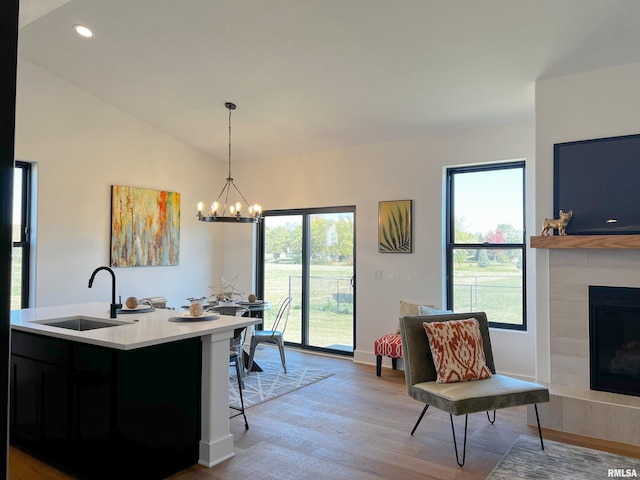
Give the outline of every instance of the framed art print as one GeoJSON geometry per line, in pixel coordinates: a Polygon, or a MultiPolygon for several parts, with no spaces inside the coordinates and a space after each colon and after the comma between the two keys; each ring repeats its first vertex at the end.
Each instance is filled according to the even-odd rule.
{"type": "Polygon", "coordinates": [[[111,199],[111,267],[178,265],[179,257],[180,223],[180,194],[176,192],[121,186],[112,186],[111,199]]]}
{"type": "Polygon", "coordinates": [[[379,238],[378,251],[381,253],[412,253],[412,200],[399,200],[397,201],[379,201],[379,208],[378,227],[379,238]]]}

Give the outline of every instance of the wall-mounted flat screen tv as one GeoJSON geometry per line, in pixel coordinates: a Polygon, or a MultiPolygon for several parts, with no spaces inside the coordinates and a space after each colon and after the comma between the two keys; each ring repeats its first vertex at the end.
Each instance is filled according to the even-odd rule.
{"type": "Polygon", "coordinates": [[[559,210],[573,210],[573,216],[566,230],[567,234],[589,235],[608,234],[640,234],[640,134],[554,144],[554,218],[557,218],[559,210]]]}

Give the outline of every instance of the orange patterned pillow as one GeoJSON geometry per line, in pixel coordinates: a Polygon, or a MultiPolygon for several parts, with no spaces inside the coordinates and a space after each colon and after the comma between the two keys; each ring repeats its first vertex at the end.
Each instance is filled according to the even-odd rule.
{"type": "Polygon", "coordinates": [[[492,373],[487,366],[483,348],[483,342],[479,327],[479,322],[474,318],[467,319],[439,322],[424,322],[423,325],[427,334],[437,374],[437,383],[449,383],[489,378],[492,373]]]}

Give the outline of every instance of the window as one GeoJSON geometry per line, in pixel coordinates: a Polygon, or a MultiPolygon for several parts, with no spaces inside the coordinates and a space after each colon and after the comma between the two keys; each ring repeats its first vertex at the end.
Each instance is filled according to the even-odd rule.
{"type": "Polygon", "coordinates": [[[526,330],[525,277],[524,191],[525,163],[520,161],[480,166],[451,168],[447,170],[447,219],[446,232],[447,260],[447,307],[455,312],[486,311],[491,326],[509,329],[526,330]]]}
{"type": "Polygon", "coordinates": [[[11,309],[27,308],[29,304],[29,264],[30,254],[29,231],[31,207],[31,165],[24,162],[15,162],[14,170],[13,197],[12,261],[11,266],[11,309]]]}

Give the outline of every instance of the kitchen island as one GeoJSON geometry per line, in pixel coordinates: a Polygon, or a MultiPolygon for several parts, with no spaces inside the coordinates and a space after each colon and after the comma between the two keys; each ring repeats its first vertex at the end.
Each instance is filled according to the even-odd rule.
{"type": "Polygon", "coordinates": [[[79,473],[88,478],[163,478],[196,462],[209,467],[233,457],[233,438],[229,431],[228,393],[229,341],[236,329],[260,323],[262,319],[219,315],[207,320],[186,318],[179,312],[161,309],[120,314],[117,319],[109,319],[109,303],[92,303],[37,308],[12,311],[11,414],[11,440],[54,464],[79,473]],[[52,322],[62,321],[79,324],[83,320],[103,328],[77,330],[55,326],[52,322]],[[130,468],[132,462],[137,466],[133,472],[130,468]]]}

